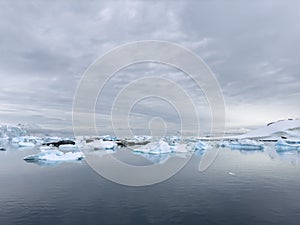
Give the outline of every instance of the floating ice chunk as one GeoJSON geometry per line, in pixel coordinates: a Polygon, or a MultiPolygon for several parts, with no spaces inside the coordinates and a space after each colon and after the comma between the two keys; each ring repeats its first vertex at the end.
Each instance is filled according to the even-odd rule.
{"type": "Polygon", "coordinates": [[[18,143],[18,146],[21,147],[33,147],[36,145],[34,143],[30,142],[24,142],[22,141],[18,143]]]}
{"type": "Polygon", "coordinates": [[[221,143],[221,146],[224,147],[228,147],[232,149],[249,150],[262,150],[264,147],[264,143],[259,141],[247,139],[239,139],[241,140],[225,142],[221,143]]]}
{"type": "Polygon", "coordinates": [[[190,142],[188,143],[186,148],[187,148],[188,151],[202,151],[206,150],[209,146],[209,145],[202,141],[198,140],[196,141],[190,142]]]}
{"type": "Polygon", "coordinates": [[[19,147],[34,147],[36,145],[37,141],[35,137],[27,136],[19,136],[21,137],[16,137],[12,138],[12,144],[19,147]]]}
{"type": "Polygon", "coordinates": [[[179,144],[181,140],[181,138],[177,136],[168,136],[164,138],[164,141],[168,143],[170,146],[174,146],[179,144]]]}
{"type": "Polygon", "coordinates": [[[142,142],[149,141],[153,138],[150,136],[146,136],[148,135],[142,136],[137,136],[137,135],[133,137],[135,141],[136,140],[138,142],[142,142]]]}
{"type": "Polygon", "coordinates": [[[40,151],[44,151],[53,150],[57,150],[57,148],[53,146],[46,146],[44,145],[39,147],[40,151]]]}
{"type": "Polygon", "coordinates": [[[287,151],[296,150],[300,150],[300,143],[294,142],[290,142],[280,139],[280,141],[279,139],[275,145],[277,151],[287,151]]]}
{"type": "Polygon", "coordinates": [[[152,154],[158,154],[171,153],[172,151],[172,149],[168,143],[162,140],[161,140],[157,142],[152,142],[138,149],[135,149],[132,151],[145,153],[152,154]]]}
{"type": "Polygon", "coordinates": [[[45,150],[35,155],[31,155],[24,157],[24,160],[27,161],[37,161],[41,160],[52,161],[67,161],[82,160],[83,158],[83,154],[80,152],[70,152],[64,153],[58,150],[45,150]]]}
{"type": "Polygon", "coordinates": [[[59,145],[58,149],[62,151],[69,151],[73,150],[74,151],[78,151],[79,150],[77,145],[71,144],[61,144],[63,145],[59,145]]]}
{"type": "Polygon", "coordinates": [[[94,140],[94,141],[87,144],[89,146],[96,150],[99,149],[113,149],[118,145],[113,141],[104,141],[101,139],[99,140],[94,140]]]}
{"type": "Polygon", "coordinates": [[[105,141],[116,141],[117,139],[117,137],[109,135],[103,135],[105,136],[101,136],[101,139],[105,141]]]}

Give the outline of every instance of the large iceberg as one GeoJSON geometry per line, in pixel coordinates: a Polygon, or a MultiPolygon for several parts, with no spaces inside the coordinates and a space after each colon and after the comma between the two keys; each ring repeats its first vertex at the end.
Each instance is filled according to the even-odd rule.
{"type": "Polygon", "coordinates": [[[283,151],[296,150],[300,150],[300,142],[290,141],[281,139],[277,141],[275,145],[277,151],[283,151]]]}
{"type": "Polygon", "coordinates": [[[37,161],[41,160],[52,161],[68,161],[81,160],[84,158],[82,152],[69,152],[65,153],[58,150],[45,150],[35,155],[31,155],[24,157],[24,160],[27,161],[37,161]]]}
{"type": "Polygon", "coordinates": [[[264,147],[264,143],[259,141],[247,139],[239,139],[241,140],[231,141],[225,141],[220,144],[221,147],[228,147],[232,149],[249,150],[262,150],[264,147]]]}

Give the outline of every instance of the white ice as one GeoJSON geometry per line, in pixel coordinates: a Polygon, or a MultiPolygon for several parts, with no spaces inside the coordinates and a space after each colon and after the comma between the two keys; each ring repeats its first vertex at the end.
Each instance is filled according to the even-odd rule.
{"type": "Polygon", "coordinates": [[[221,146],[224,147],[228,147],[232,149],[250,150],[260,150],[264,148],[264,143],[259,141],[247,139],[240,139],[242,140],[232,141],[225,141],[221,143],[221,146]]]}
{"type": "Polygon", "coordinates": [[[63,145],[59,145],[59,150],[66,151],[71,151],[69,150],[78,151],[79,150],[77,145],[69,144],[61,144],[63,145]]]}
{"type": "Polygon", "coordinates": [[[150,154],[158,154],[171,153],[172,151],[172,149],[168,143],[162,140],[156,142],[152,142],[146,145],[139,148],[140,149],[135,149],[132,151],[139,152],[150,154]]]}
{"type": "Polygon", "coordinates": [[[87,146],[91,147],[92,148],[97,150],[98,149],[113,149],[118,145],[113,141],[104,141],[101,139],[99,140],[94,140],[94,141],[87,144],[87,146]]]}
{"type": "Polygon", "coordinates": [[[64,153],[58,150],[45,150],[35,155],[31,155],[24,157],[24,160],[31,161],[37,161],[41,160],[52,161],[70,161],[79,160],[83,159],[84,155],[80,152],[70,152],[64,153]]]}
{"type": "Polygon", "coordinates": [[[282,139],[280,139],[280,141],[279,139],[275,145],[277,151],[283,151],[296,150],[300,150],[300,143],[297,144],[297,141],[295,145],[295,143],[289,143],[286,141],[282,139]]]}

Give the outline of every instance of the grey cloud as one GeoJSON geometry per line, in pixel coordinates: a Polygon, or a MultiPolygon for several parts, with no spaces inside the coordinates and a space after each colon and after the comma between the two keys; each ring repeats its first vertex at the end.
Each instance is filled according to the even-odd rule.
{"type": "MultiPolygon", "coordinates": [[[[261,125],[272,119],[281,119],[285,116],[299,117],[299,94],[300,48],[298,42],[300,35],[298,23],[300,16],[298,12],[300,4],[296,1],[232,1],[75,1],[25,1],[1,1],[0,6],[0,98],[1,104],[0,113],[4,121],[21,120],[30,123],[37,122],[43,126],[62,128],[71,127],[71,114],[73,98],[80,78],[89,65],[106,52],[120,44],[147,39],[156,39],[174,42],[189,48],[202,57],[216,75],[224,93],[230,125],[241,126],[261,125]],[[245,117],[243,107],[255,115],[262,117],[260,121],[245,119],[244,125],[241,118],[245,117]],[[263,115],[257,113],[258,108],[265,106],[264,102],[269,102],[263,115]],[[280,113],[274,113],[274,108],[278,109],[280,113]]],[[[107,85],[104,91],[104,97],[98,105],[102,123],[101,129],[109,129],[109,110],[112,101],[119,89],[142,74],[163,76],[172,79],[185,88],[203,115],[202,120],[210,120],[208,106],[204,96],[194,83],[190,81],[176,70],[157,65],[148,66],[131,66],[119,72],[107,85]]],[[[148,119],[157,115],[144,105],[145,113],[139,108],[138,113],[148,119]]],[[[168,119],[177,122],[176,118],[170,114],[168,119]]],[[[136,92],[142,94],[142,89],[136,92]]]]}

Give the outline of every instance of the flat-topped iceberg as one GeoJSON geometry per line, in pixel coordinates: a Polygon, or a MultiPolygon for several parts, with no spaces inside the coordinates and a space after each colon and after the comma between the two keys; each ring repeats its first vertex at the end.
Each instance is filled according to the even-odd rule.
{"type": "Polygon", "coordinates": [[[300,144],[299,142],[295,142],[295,141],[290,142],[287,140],[286,140],[281,139],[277,141],[275,145],[277,151],[285,151],[296,150],[300,150],[300,144]]]}
{"type": "Polygon", "coordinates": [[[264,143],[259,141],[247,139],[239,139],[241,140],[231,141],[225,141],[220,144],[222,148],[223,147],[228,147],[232,149],[249,150],[262,150],[264,147],[264,143]]]}
{"type": "Polygon", "coordinates": [[[50,161],[67,161],[82,160],[84,157],[82,153],[80,152],[69,152],[65,153],[58,150],[45,150],[35,155],[31,155],[24,157],[24,160],[27,161],[37,161],[41,160],[50,161]]]}

